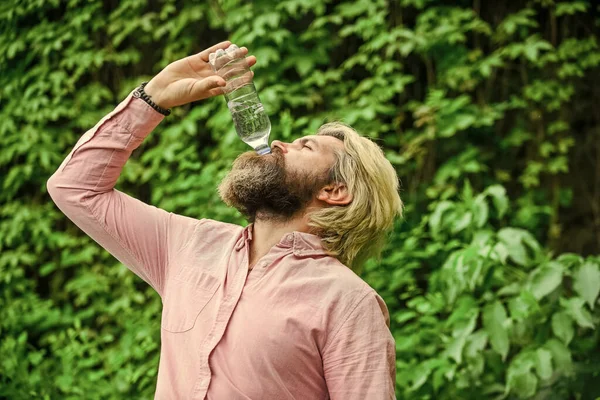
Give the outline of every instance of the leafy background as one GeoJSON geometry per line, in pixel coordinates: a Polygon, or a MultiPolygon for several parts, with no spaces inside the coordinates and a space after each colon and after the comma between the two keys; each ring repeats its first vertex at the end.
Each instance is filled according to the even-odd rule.
{"type": "MultiPolygon", "coordinates": [[[[159,354],[160,299],[153,291],[65,218],[47,195],[46,182],[81,135],[118,104],[139,83],[152,77],[169,63],[225,39],[247,46],[258,59],[255,82],[273,124],[272,139],[290,140],[312,132],[325,121],[342,120],[380,143],[401,177],[406,213],[393,232],[381,263],[369,262],[363,276],[389,304],[397,350],[397,397],[403,399],[594,399],[600,396],[599,308],[600,274],[600,111],[598,100],[600,10],[594,1],[371,0],[365,1],[285,0],[281,1],[189,0],[4,0],[0,8],[0,397],[14,399],[153,398],[159,354]]],[[[215,188],[236,155],[248,149],[237,137],[222,97],[177,108],[131,156],[117,187],[146,202],[176,213],[245,224],[238,214],[220,203],[215,188]]]]}

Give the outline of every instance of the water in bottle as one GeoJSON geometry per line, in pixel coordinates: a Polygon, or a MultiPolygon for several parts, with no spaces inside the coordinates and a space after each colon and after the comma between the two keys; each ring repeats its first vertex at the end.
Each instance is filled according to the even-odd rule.
{"type": "Polygon", "coordinates": [[[223,90],[228,107],[231,113],[238,136],[255,150],[260,155],[269,154],[271,150],[268,143],[271,127],[270,121],[259,98],[252,80],[252,74],[246,61],[236,45],[232,44],[225,50],[219,50],[209,55],[209,61],[214,71],[226,80],[226,85],[223,90]]]}

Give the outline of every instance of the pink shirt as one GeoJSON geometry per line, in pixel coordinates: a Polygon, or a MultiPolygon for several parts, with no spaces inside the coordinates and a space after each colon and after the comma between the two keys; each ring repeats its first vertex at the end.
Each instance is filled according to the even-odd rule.
{"type": "Polygon", "coordinates": [[[389,314],[383,299],[351,270],[325,253],[318,236],[296,231],[286,235],[249,272],[248,251],[252,235],[252,224],[244,227],[207,219],[197,219],[169,212],[144,203],[114,188],[121,171],[131,154],[164,118],[142,100],[132,96],[133,91],[117,107],[83,135],[46,184],[50,195],[61,211],[89,236],[157,291],[163,302],[161,326],[161,351],[155,399],[259,399],[263,400],[306,399],[393,399],[395,386],[395,343],[389,329],[389,314]]]}

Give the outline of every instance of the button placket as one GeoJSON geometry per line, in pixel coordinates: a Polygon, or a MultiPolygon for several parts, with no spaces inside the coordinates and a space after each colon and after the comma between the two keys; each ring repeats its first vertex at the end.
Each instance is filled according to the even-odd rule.
{"type": "MultiPolygon", "coordinates": [[[[194,387],[194,395],[200,397],[193,397],[196,399],[204,398],[211,379],[211,374],[209,360],[211,353],[221,339],[231,317],[236,304],[241,296],[246,280],[246,275],[243,268],[239,268],[236,272],[234,278],[234,283],[232,289],[233,293],[225,296],[224,300],[217,310],[217,315],[214,323],[209,333],[201,345],[200,356],[200,371],[199,376],[194,387]]],[[[243,259],[247,264],[247,253],[243,259]]]]}
{"type": "Polygon", "coordinates": [[[268,261],[259,261],[252,269],[248,274],[245,287],[251,287],[255,285],[264,275],[267,269],[270,264],[268,261]]]}

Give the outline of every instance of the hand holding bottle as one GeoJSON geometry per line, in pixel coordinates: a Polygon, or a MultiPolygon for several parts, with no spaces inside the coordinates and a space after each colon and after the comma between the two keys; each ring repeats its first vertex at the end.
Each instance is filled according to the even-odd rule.
{"type": "MultiPolygon", "coordinates": [[[[199,53],[178,60],[168,65],[162,71],[149,81],[145,88],[145,92],[150,96],[152,100],[161,107],[166,109],[215,96],[223,93],[222,88],[226,86],[226,81],[214,71],[209,62],[209,54],[230,47],[231,41],[223,41],[199,53]]],[[[252,56],[245,57],[249,51],[243,46],[237,50],[237,57],[244,57],[249,67],[256,63],[256,58],[252,56]]]]}
{"type": "Polygon", "coordinates": [[[255,150],[260,155],[272,153],[268,142],[271,129],[270,120],[259,98],[253,80],[253,72],[249,69],[250,64],[245,56],[245,50],[233,44],[224,49],[219,49],[209,55],[209,62],[215,72],[227,82],[222,90],[232,117],[238,136],[255,150]]]}

